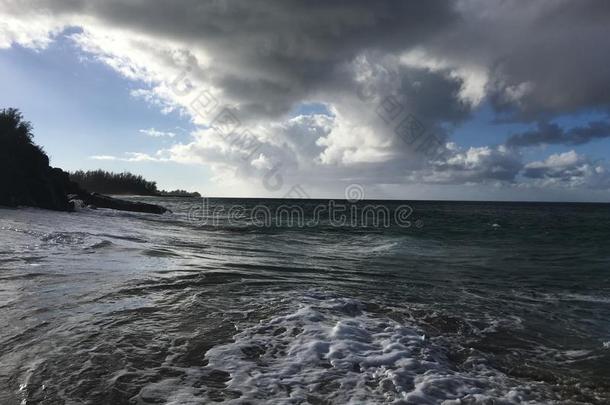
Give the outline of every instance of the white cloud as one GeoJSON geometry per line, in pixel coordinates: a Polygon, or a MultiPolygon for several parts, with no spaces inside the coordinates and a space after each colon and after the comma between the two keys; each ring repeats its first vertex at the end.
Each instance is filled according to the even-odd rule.
{"type": "Polygon", "coordinates": [[[550,155],[547,159],[528,163],[524,169],[524,176],[532,180],[533,184],[543,187],[584,187],[602,189],[606,189],[610,188],[610,175],[602,162],[593,162],[585,156],[577,153],[573,150],[567,152],[550,155]]]}
{"type": "Polygon", "coordinates": [[[482,183],[505,184],[510,184],[515,181],[515,178],[523,167],[520,156],[503,146],[493,147],[486,146],[480,147],[471,147],[465,150],[461,149],[457,145],[450,143],[448,147],[448,152],[446,158],[433,162],[431,167],[415,172],[411,175],[411,180],[415,182],[445,184],[478,184],[482,183]]]}
{"type": "Polygon", "coordinates": [[[147,161],[154,162],[165,162],[170,160],[162,156],[162,151],[160,151],[154,156],[145,153],[135,152],[126,152],[123,157],[118,156],[106,155],[98,155],[90,156],[91,159],[95,160],[112,161],[135,162],[143,162],[147,161]]]}
{"type": "Polygon", "coordinates": [[[4,49],[9,48],[16,43],[24,47],[39,50],[46,48],[53,40],[53,37],[62,31],[66,25],[66,20],[63,18],[56,18],[52,15],[48,13],[31,13],[28,15],[14,16],[0,4],[0,49],[4,49]]]}
{"type": "Polygon", "coordinates": [[[261,153],[256,159],[252,160],[251,165],[260,170],[267,169],[267,170],[272,169],[272,165],[268,158],[263,154],[261,153]]]}
{"type": "Polygon", "coordinates": [[[177,135],[173,132],[156,130],[155,128],[151,128],[147,129],[140,129],[139,132],[147,136],[156,138],[167,137],[172,138],[176,136],[177,135]]]}
{"type": "Polygon", "coordinates": [[[563,153],[550,155],[546,160],[542,161],[537,161],[526,164],[526,169],[562,169],[568,167],[573,166],[580,163],[584,161],[584,157],[578,154],[573,150],[563,153]]]}
{"type": "Polygon", "coordinates": [[[109,161],[113,160],[117,160],[117,158],[116,156],[106,155],[94,155],[89,157],[94,160],[105,160],[109,161]]]}

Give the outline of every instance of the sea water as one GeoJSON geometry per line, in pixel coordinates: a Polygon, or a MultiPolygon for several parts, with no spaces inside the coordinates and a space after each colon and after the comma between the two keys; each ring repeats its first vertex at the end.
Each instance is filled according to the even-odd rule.
{"type": "Polygon", "coordinates": [[[144,198],[172,209],[173,214],[157,215],[86,209],[69,214],[26,208],[0,210],[0,404],[219,404],[417,404],[610,403],[610,206],[590,204],[391,202],[340,202],[347,208],[334,218],[328,212],[328,201],[144,198]],[[378,207],[368,222],[360,213],[367,203],[378,207]],[[277,209],[291,205],[292,214],[277,209]]]}

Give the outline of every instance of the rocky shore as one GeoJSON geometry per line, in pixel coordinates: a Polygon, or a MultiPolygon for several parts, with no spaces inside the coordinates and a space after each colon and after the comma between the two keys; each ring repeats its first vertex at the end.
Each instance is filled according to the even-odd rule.
{"type": "Polygon", "coordinates": [[[169,211],[162,206],[139,202],[133,202],[111,197],[96,193],[69,194],[68,197],[69,201],[74,205],[81,203],[82,205],[97,208],[106,208],[124,211],[139,212],[161,214],[169,211]]]}
{"type": "Polygon", "coordinates": [[[8,187],[3,186],[0,195],[0,205],[16,207],[21,206],[28,206],[60,211],[73,211],[78,206],[88,206],[94,208],[105,208],[125,211],[162,214],[169,211],[162,206],[146,203],[129,201],[89,192],[80,188],[76,183],[69,180],[69,174],[60,169],[50,167],[45,170],[34,175],[29,176],[18,183],[11,181],[8,187]]]}
{"type": "Polygon", "coordinates": [[[48,157],[44,151],[33,142],[32,128],[29,122],[23,120],[21,113],[15,109],[0,110],[0,205],[9,207],[28,206],[60,211],[73,211],[76,203],[80,201],[89,206],[127,211],[161,214],[169,210],[157,205],[127,201],[94,193],[90,193],[71,180],[68,173],[59,168],[50,167],[48,157]]]}

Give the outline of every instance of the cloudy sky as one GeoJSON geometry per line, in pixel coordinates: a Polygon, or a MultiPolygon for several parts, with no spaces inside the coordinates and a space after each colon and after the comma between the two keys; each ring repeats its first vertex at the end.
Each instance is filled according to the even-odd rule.
{"type": "Polygon", "coordinates": [[[158,181],[160,187],[195,189],[209,196],[341,197],[349,184],[359,184],[369,198],[609,201],[610,193],[610,1],[514,0],[403,1],[393,0],[181,0],[175,1],[127,0],[0,0],[0,107],[19,107],[35,126],[36,139],[50,155],[53,164],[69,170],[102,168],[117,171],[128,170],[158,181]]]}

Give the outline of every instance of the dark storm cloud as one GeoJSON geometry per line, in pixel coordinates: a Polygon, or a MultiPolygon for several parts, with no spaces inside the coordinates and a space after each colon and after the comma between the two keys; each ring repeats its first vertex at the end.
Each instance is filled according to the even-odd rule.
{"type": "Polygon", "coordinates": [[[539,120],[541,114],[551,115],[574,112],[590,108],[605,108],[610,105],[610,70],[606,68],[610,63],[610,6],[610,2],[591,0],[574,1],[558,0],[540,0],[533,2],[514,0],[493,1],[483,0],[465,0],[458,3],[463,20],[449,28],[444,36],[435,38],[425,46],[431,53],[456,65],[472,63],[488,69],[487,93],[496,108],[514,113],[514,119],[539,120]]]}
{"type": "Polygon", "coordinates": [[[420,120],[432,125],[439,123],[458,123],[468,117],[470,113],[470,107],[459,99],[459,92],[463,84],[462,79],[451,77],[447,71],[434,72],[424,69],[415,69],[401,68],[401,75],[400,86],[398,93],[404,101],[409,111],[420,120]]]}
{"type": "MultiPolygon", "coordinates": [[[[288,0],[229,0],[127,1],[41,0],[9,2],[12,12],[48,11],[52,14],[93,16],[109,25],[122,27],[205,49],[214,57],[215,69],[204,73],[221,81],[229,96],[242,101],[250,110],[272,114],[286,113],[292,104],[320,89],[337,90],[346,84],[344,66],[360,54],[369,52],[381,56],[400,53],[417,47],[433,57],[444,61],[449,69],[457,69],[464,65],[476,65],[487,74],[486,92],[496,108],[516,112],[519,119],[538,120],[541,114],[557,114],[610,106],[610,70],[603,67],[610,65],[610,3],[592,0],[570,1],[542,0],[530,3],[513,0],[496,1],[480,0],[443,1],[347,0],[324,1],[288,0]]],[[[425,103],[433,97],[447,98],[455,95],[455,88],[441,83],[439,87],[429,87],[430,92],[417,97],[425,103]]],[[[454,103],[446,111],[439,102],[439,118],[456,113],[454,103]]]]}
{"type": "Polygon", "coordinates": [[[610,123],[603,121],[589,122],[586,126],[575,127],[566,130],[554,123],[538,123],[538,127],[534,130],[512,135],[507,141],[507,145],[513,147],[522,147],[546,144],[580,145],[584,144],[596,139],[601,139],[610,137],[610,123]]]}
{"type": "Polygon", "coordinates": [[[607,39],[610,35],[610,3],[591,0],[573,2],[560,2],[545,15],[540,15],[529,29],[531,35],[518,43],[516,48],[499,61],[496,68],[499,72],[496,83],[504,81],[503,86],[517,85],[519,83],[531,83],[531,88],[522,99],[522,109],[527,116],[532,117],[539,113],[568,113],[587,108],[597,108],[610,106],[610,70],[605,68],[610,62],[610,43],[607,39]]]}
{"type": "Polygon", "coordinates": [[[397,52],[420,43],[457,20],[458,16],[449,3],[440,0],[416,1],[402,1],[386,0],[371,2],[367,0],[310,1],[302,0],[250,0],[108,1],[49,0],[14,3],[14,10],[34,9],[49,11],[54,14],[81,14],[93,16],[112,26],[118,26],[204,49],[214,57],[214,68],[204,74],[215,79],[229,97],[240,100],[247,116],[257,113],[275,115],[289,111],[292,104],[320,89],[331,90],[341,83],[342,67],[353,60],[358,54],[369,49],[384,53],[397,52]]]}

